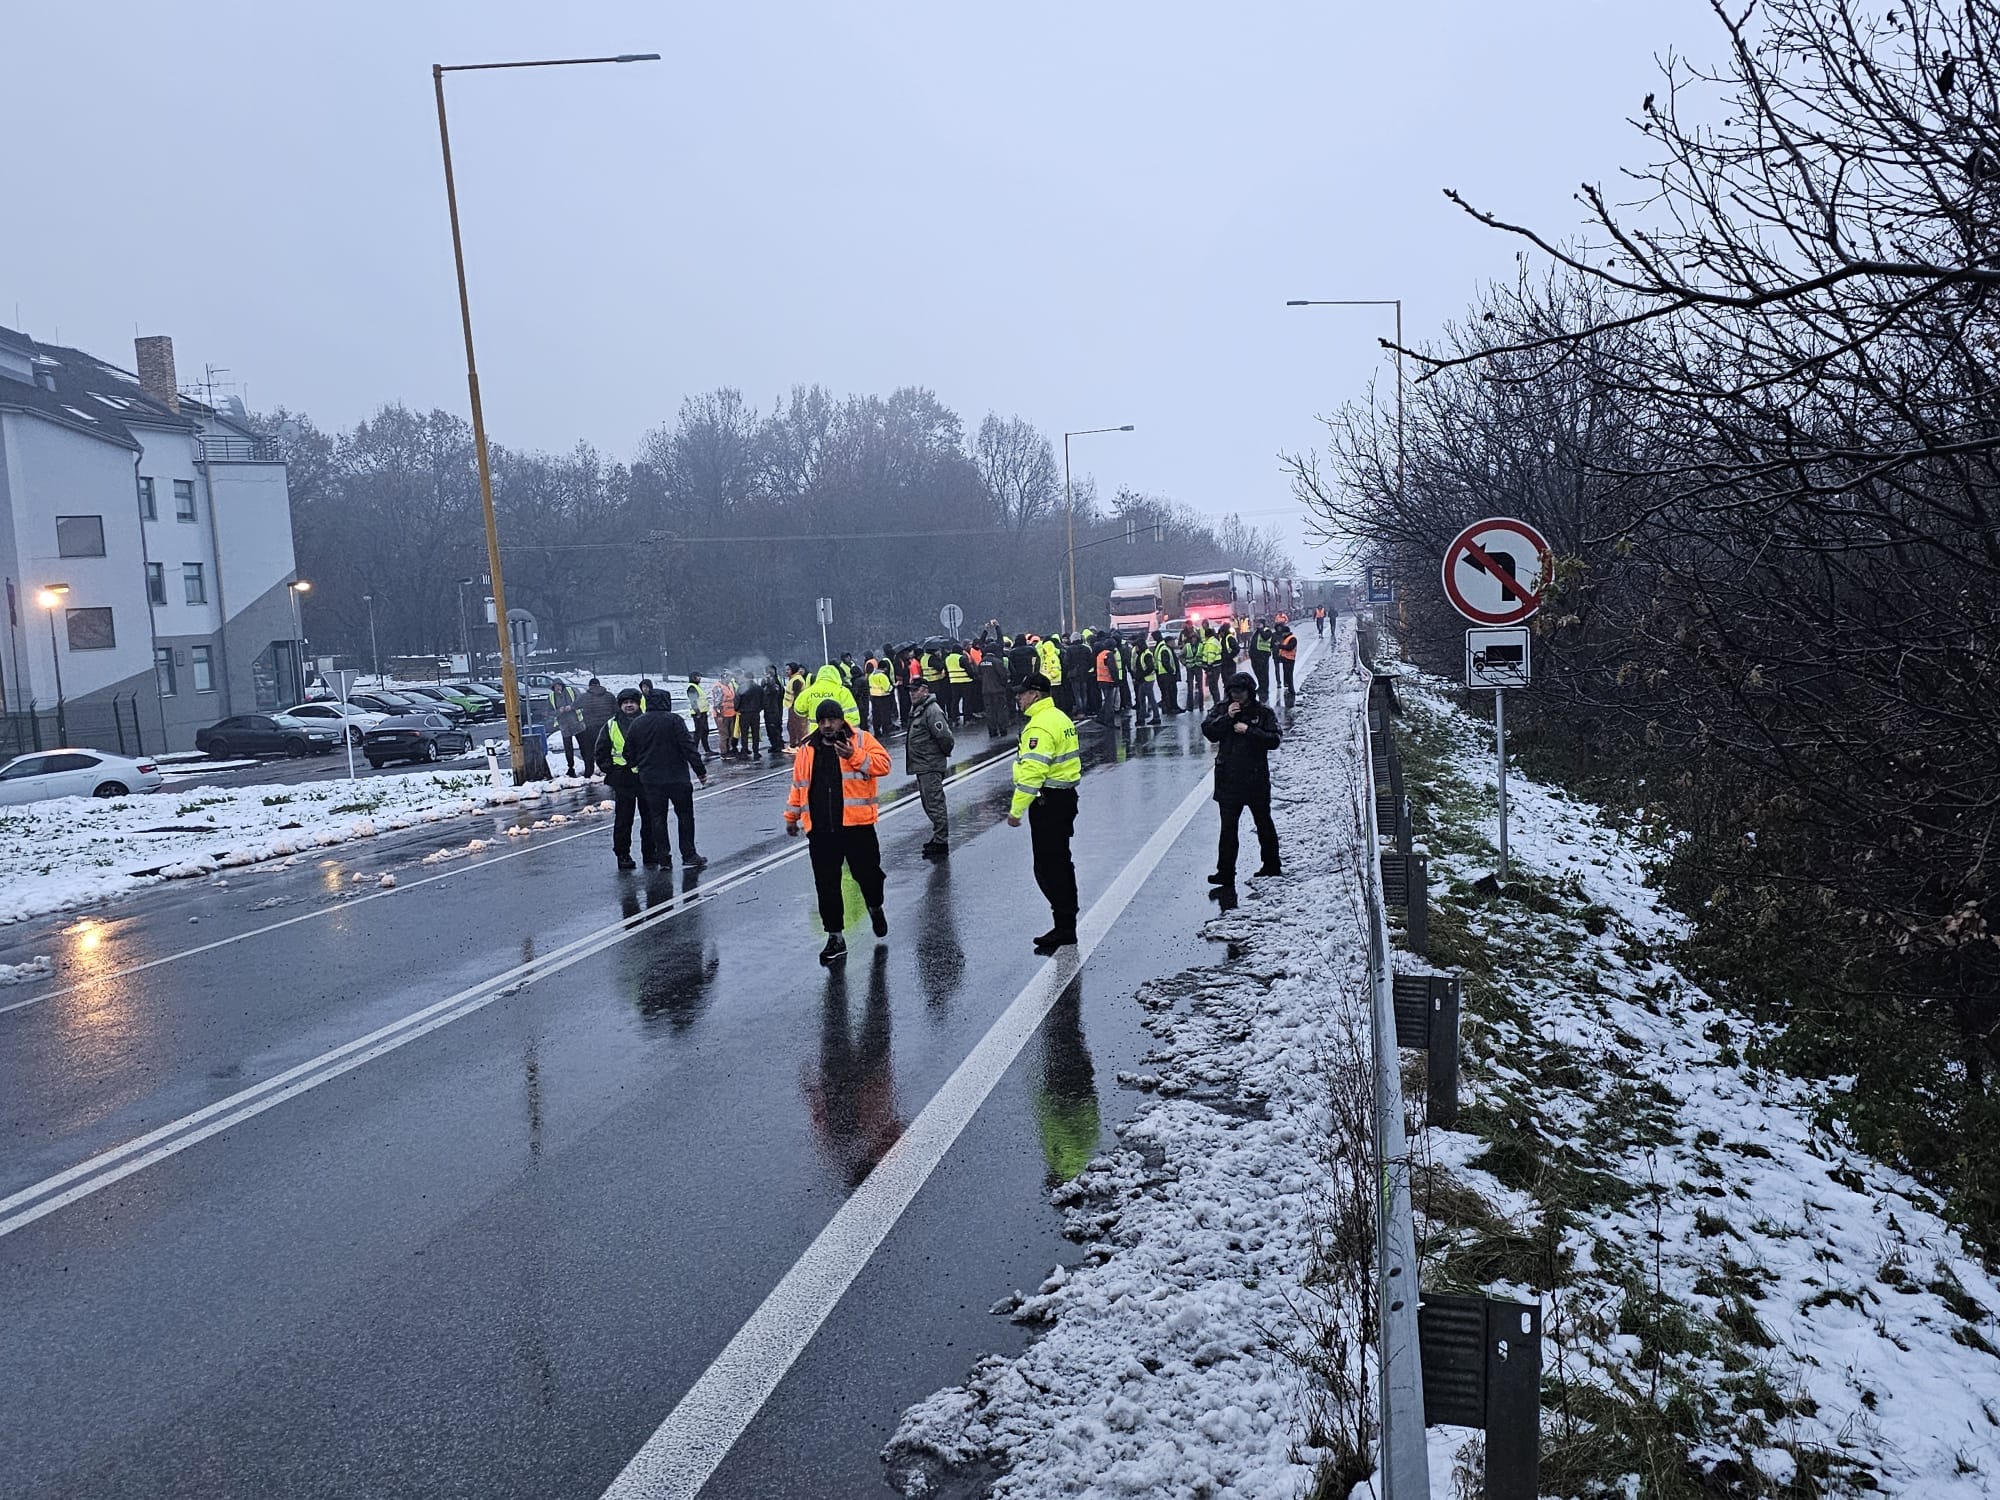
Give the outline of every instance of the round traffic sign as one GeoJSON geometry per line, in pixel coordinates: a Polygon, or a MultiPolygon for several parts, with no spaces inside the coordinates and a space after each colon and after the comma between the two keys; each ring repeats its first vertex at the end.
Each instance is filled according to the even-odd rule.
{"type": "Polygon", "coordinates": [[[964,618],[962,608],[956,604],[948,604],[940,610],[940,622],[946,630],[955,633],[959,630],[964,618]]]}
{"type": "Polygon", "coordinates": [[[1518,624],[1532,617],[1541,607],[1541,593],[1552,573],[1549,545],[1535,528],[1517,519],[1498,517],[1480,520],[1465,528],[1446,549],[1442,569],[1444,594],[1455,609],[1474,624],[1492,626],[1518,624]]]}

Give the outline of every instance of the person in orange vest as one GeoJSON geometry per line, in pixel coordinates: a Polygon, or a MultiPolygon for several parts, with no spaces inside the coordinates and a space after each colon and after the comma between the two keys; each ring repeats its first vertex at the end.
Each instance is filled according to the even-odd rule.
{"type": "Polygon", "coordinates": [[[1288,623],[1280,625],[1277,634],[1277,647],[1276,654],[1281,675],[1285,701],[1288,707],[1295,703],[1295,669],[1299,646],[1298,638],[1288,623]]]}
{"type": "Polygon", "coordinates": [[[822,697],[815,711],[816,728],[793,758],[793,774],[784,817],[788,837],[806,833],[820,916],[829,938],[818,957],[827,966],[846,957],[842,868],[851,872],[859,888],[877,938],[888,935],[884,907],[884,877],[877,834],[879,778],[891,770],[889,753],[871,733],[851,727],[839,701],[822,697]]]}
{"type": "Polygon", "coordinates": [[[1327,622],[1327,612],[1324,605],[1316,605],[1313,613],[1317,633],[1322,637],[1324,636],[1327,622]]]}
{"type": "Polygon", "coordinates": [[[1095,655],[1095,679],[1097,684],[1098,712],[1097,716],[1100,724],[1107,728],[1115,727],[1117,712],[1117,698],[1118,666],[1115,648],[1115,637],[1108,637],[1095,655]]]}
{"type": "Polygon", "coordinates": [[[719,680],[716,693],[716,707],[719,729],[721,759],[736,758],[737,689],[733,676],[725,672],[719,680]]]}

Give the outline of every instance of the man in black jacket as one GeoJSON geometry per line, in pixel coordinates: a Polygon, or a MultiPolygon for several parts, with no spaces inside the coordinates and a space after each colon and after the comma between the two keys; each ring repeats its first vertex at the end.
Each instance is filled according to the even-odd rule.
{"type": "Polygon", "coordinates": [[[1007,673],[1010,693],[1018,692],[1020,683],[1030,674],[1039,670],[1034,647],[1023,632],[1015,637],[1007,652],[1007,673]]]}
{"type": "Polygon", "coordinates": [[[643,796],[654,821],[653,855],[645,861],[648,867],[663,867],[671,863],[671,845],[666,822],[670,810],[677,818],[682,868],[700,870],[708,862],[695,851],[692,778],[706,784],[706,764],[684,720],[671,706],[664,693],[657,693],[626,732],[626,757],[638,776],[643,796]]]}
{"type": "Polygon", "coordinates": [[[760,754],[759,737],[763,705],[763,685],[753,672],[748,672],[737,696],[737,706],[739,731],[738,742],[744,759],[755,759],[760,754]]]}
{"type": "Polygon", "coordinates": [[[1251,811],[1263,857],[1258,876],[1281,875],[1278,837],[1270,810],[1269,753],[1280,745],[1281,732],[1273,710],[1258,700],[1256,678],[1241,671],[1228,680],[1224,700],[1208,713],[1201,728],[1205,737],[1217,745],[1213,796],[1219,807],[1220,827],[1217,872],[1209,877],[1213,897],[1233,906],[1240,816],[1246,807],[1251,811]]]}
{"type": "Polygon", "coordinates": [[[607,762],[598,757],[596,749],[605,726],[618,712],[618,703],[597,678],[593,677],[576,704],[582,723],[582,747],[585,764],[584,775],[590,776],[594,769],[601,774],[607,762]]]}

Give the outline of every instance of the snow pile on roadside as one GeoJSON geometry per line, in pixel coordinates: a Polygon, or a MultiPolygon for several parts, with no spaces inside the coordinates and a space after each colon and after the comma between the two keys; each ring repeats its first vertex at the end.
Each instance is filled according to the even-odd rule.
{"type": "Polygon", "coordinates": [[[1516,878],[1496,893],[1474,885],[1492,869],[1497,827],[1490,732],[1443,698],[1443,683],[1406,673],[1397,683],[1422,749],[1442,770],[1411,793],[1429,806],[1434,952],[1468,968],[1463,1130],[1424,1132],[1431,1171],[1428,1284],[1492,1276],[1487,1291],[1544,1302],[1546,1377],[1563,1398],[1544,1412],[1544,1493],[1613,1493],[1633,1470],[1634,1448],[1604,1438],[1647,1430],[1692,1458],[1720,1493],[1842,1492],[1865,1488],[1928,1498],[2000,1494],[2000,1290],[1916,1182],[1852,1148],[1825,1108],[1829,1087],[1755,1065],[1763,1034],[1684,976],[1666,957],[1687,926],[1646,884],[1649,859],[1600,809],[1510,770],[1510,847],[1516,878]]]}
{"type": "Polygon", "coordinates": [[[55,969],[52,958],[46,955],[40,955],[17,964],[0,964],[0,986],[7,986],[34,981],[51,975],[55,969]]]}
{"type": "Polygon", "coordinates": [[[163,879],[182,878],[299,854],[504,806],[540,807],[551,794],[590,786],[585,778],[564,776],[518,788],[494,788],[484,773],[423,773],[327,783],[199,788],[124,799],[65,798],[0,810],[0,923],[17,921],[87,901],[102,899],[163,879]]]}
{"type": "Polygon", "coordinates": [[[1323,1066],[1366,1021],[1359,992],[1336,996],[1329,976],[1362,972],[1353,818],[1354,743],[1345,729],[1361,710],[1356,684],[1327,663],[1308,686],[1277,772],[1274,798],[1289,871],[1281,882],[1253,881],[1240,910],[1209,922],[1206,935],[1229,943],[1229,961],[1150,983],[1138,996],[1158,1043],[1142,1080],[1161,1095],[1120,1130],[1120,1144],[1055,1194],[1070,1237],[1089,1243],[1080,1266],[1058,1267],[1034,1294],[998,1308],[1049,1330],[1018,1358],[980,1361],[965,1386],[944,1390],[907,1412],[884,1454],[892,1484],[908,1495],[932,1494],[967,1469],[999,1468],[994,1497],[1035,1495],[1259,1497],[1300,1493],[1312,1478],[1314,1453],[1299,1446],[1303,1378],[1294,1360],[1320,1216],[1329,1110],[1323,1066]]]}

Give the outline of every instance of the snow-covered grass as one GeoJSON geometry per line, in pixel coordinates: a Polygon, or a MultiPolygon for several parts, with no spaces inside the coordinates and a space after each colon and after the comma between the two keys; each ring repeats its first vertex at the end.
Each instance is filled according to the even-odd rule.
{"type": "Polygon", "coordinates": [[[484,771],[425,772],[295,785],[200,787],[120,799],[65,798],[0,810],[0,922],[10,922],[117,895],[155,882],[286,857],[506,805],[537,806],[551,793],[590,785],[583,778],[563,776],[523,787],[493,787],[484,771]]]}
{"type": "Polygon", "coordinates": [[[1466,974],[1464,1110],[1458,1130],[1420,1132],[1418,1201],[1428,1286],[1542,1300],[1546,1314],[1543,1494],[1841,1494],[1873,1489],[1914,1498],[2000,1494],[2000,1289],[1917,1183],[1857,1151],[1828,1120],[1826,1087],[1758,1066],[1763,1035],[1688,979],[1672,960],[1687,925],[1647,883],[1661,831],[1616,825],[1596,808],[1509,770],[1511,880],[1495,888],[1497,825],[1491,731],[1458,711],[1434,678],[1401,677],[1406,775],[1431,863],[1433,962],[1466,974]]]}
{"type": "Polygon", "coordinates": [[[1068,1234],[1088,1246],[1079,1262],[998,1308],[1049,1330],[1018,1358],[981,1361],[967,1381],[909,1410],[885,1453],[893,1483],[912,1496],[936,1492],[951,1472],[998,1466],[993,1496],[1247,1497],[1302,1494],[1320,1455],[1308,1443],[1318,1377],[1309,1371],[1329,1356],[1302,1310],[1314,1307],[1328,1177],[1329,1059],[1351,1077],[1366,1070],[1357,875],[1352,806],[1358,763],[1351,727],[1362,703],[1354,681],[1338,674],[1339,652],[1308,681],[1273,789],[1289,873],[1279,881],[1253,881],[1239,909],[1208,922],[1205,935],[1228,943],[1228,961],[1151,983],[1138,996],[1156,1043],[1143,1075],[1122,1080],[1157,1094],[1120,1132],[1118,1144],[1055,1194],[1068,1234]]]}

